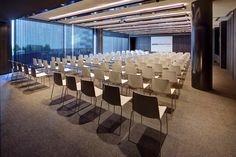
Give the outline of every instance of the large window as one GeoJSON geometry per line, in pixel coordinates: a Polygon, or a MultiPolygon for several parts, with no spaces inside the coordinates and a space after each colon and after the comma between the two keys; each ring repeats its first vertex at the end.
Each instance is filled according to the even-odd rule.
{"type": "Polygon", "coordinates": [[[16,57],[17,61],[19,61],[27,64],[32,63],[32,58],[36,58],[49,59],[51,55],[52,56],[62,56],[64,55],[63,44],[63,25],[47,23],[28,20],[17,19],[15,25],[15,45],[16,57]]]}
{"type": "Polygon", "coordinates": [[[114,52],[119,51],[124,51],[129,50],[129,36],[124,34],[109,32],[105,32],[104,30],[103,35],[103,52],[106,53],[114,52]]]}
{"type": "Polygon", "coordinates": [[[15,22],[15,44],[14,49],[15,47],[16,60],[26,64],[31,64],[33,58],[45,59],[49,61],[51,58],[51,56],[58,57],[63,57],[67,55],[73,55],[86,54],[93,53],[93,29],[87,29],[75,26],[51,23],[47,22],[35,21],[27,19],[16,19],[15,22]]]}

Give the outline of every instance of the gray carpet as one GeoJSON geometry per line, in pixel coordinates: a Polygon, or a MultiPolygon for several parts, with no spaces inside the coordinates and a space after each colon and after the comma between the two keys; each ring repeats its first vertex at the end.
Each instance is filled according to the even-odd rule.
{"type": "MultiPolygon", "coordinates": [[[[30,82],[30,88],[27,87],[28,80],[22,80],[9,82],[10,77],[0,75],[1,128],[1,156],[6,157],[24,157],[28,156],[41,157],[55,156],[70,157],[76,156],[87,157],[131,157],[148,156],[146,157],[158,156],[160,141],[162,145],[161,157],[236,157],[236,151],[235,147],[236,143],[236,84],[226,72],[214,66],[214,90],[211,92],[204,92],[191,88],[190,73],[189,71],[179,98],[177,102],[177,108],[173,115],[169,115],[169,133],[167,136],[163,133],[160,140],[159,135],[159,121],[143,118],[143,124],[140,124],[140,116],[135,115],[135,122],[132,126],[131,136],[132,142],[127,141],[131,103],[124,105],[124,115],[122,122],[121,134],[119,136],[119,115],[120,109],[116,107],[116,115],[111,106],[108,112],[105,104],[101,115],[101,123],[98,128],[97,122],[99,114],[100,97],[96,108],[85,101],[80,103],[81,107],[89,106],[78,114],[73,114],[75,107],[75,93],[70,92],[66,98],[66,106],[62,108],[60,96],[61,88],[56,87],[52,103],[50,99],[51,88],[30,82]]],[[[163,131],[165,132],[166,123],[163,120],[163,131]]],[[[91,101],[89,98],[83,97],[83,100],[91,101]]]]}

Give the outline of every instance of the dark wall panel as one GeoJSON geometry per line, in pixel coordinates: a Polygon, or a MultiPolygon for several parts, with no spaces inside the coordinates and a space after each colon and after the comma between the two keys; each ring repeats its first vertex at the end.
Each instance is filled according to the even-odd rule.
{"type": "Polygon", "coordinates": [[[226,59],[227,43],[227,21],[222,21],[220,24],[220,52],[221,68],[227,69],[226,68],[226,62],[227,64],[226,59]]]}
{"type": "Polygon", "coordinates": [[[149,36],[145,37],[137,37],[136,40],[136,44],[135,48],[138,49],[140,49],[146,51],[151,51],[151,37],[149,36]]]}
{"type": "Polygon", "coordinates": [[[130,50],[135,50],[136,48],[136,37],[130,37],[130,50]]]}
{"type": "Polygon", "coordinates": [[[173,51],[176,52],[191,52],[191,35],[176,35],[178,36],[173,36],[173,51]]]}
{"type": "Polygon", "coordinates": [[[5,23],[0,22],[0,74],[5,74],[10,72],[11,70],[11,65],[9,61],[7,61],[11,59],[11,29],[10,24],[6,23],[5,23]]]}
{"type": "Polygon", "coordinates": [[[233,77],[236,81],[236,10],[235,8],[233,16],[234,20],[233,24],[234,22],[233,26],[234,24],[233,29],[234,33],[233,34],[234,38],[233,36],[234,39],[233,44],[234,42],[233,47],[234,45],[233,52],[233,59],[234,57],[233,62],[233,77]]]}
{"type": "Polygon", "coordinates": [[[215,55],[219,55],[219,27],[215,27],[217,28],[214,28],[213,33],[213,52],[215,55]]]}

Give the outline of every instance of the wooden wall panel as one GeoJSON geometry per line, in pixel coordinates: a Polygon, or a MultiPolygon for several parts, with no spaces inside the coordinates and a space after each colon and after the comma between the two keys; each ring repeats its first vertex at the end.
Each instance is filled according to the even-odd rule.
{"type": "Polygon", "coordinates": [[[11,65],[9,61],[7,61],[11,59],[11,29],[10,24],[6,23],[0,22],[0,75],[3,74],[9,73],[11,70],[11,65]]]}

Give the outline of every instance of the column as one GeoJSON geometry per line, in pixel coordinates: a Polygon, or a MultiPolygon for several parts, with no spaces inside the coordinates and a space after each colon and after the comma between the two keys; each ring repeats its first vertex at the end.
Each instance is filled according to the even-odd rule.
{"type": "Polygon", "coordinates": [[[210,0],[197,0],[192,3],[192,34],[191,38],[192,64],[192,87],[201,90],[208,91],[212,89],[212,1],[210,0]]]}

